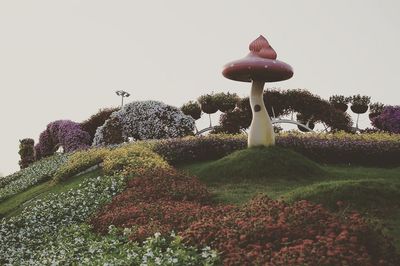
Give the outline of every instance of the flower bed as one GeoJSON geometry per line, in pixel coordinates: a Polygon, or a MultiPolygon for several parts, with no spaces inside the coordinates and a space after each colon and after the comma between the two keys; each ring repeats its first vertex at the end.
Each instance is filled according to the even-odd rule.
{"type": "Polygon", "coordinates": [[[363,219],[356,213],[340,216],[329,212],[319,205],[315,205],[305,201],[300,201],[291,205],[264,197],[259,197],[242,207],[227,205],[214,205],[209,200],[209,195],[205,188],[194,178],[185,177],[177,173],[161,171],[135,179],[129,182],[127,189],[119,195],[90,221],[97,232],[105,234],[110,224],[125,229],[132,241],[140,241],[157,232],[167,234],[172,230],[177,231],[187,245],[200,247],[208,246],[220,252],[224,265],[296,265],[300,264],[317,265],[390,265],[399,262],[392,244],[378,231],[371,229],[363,219]]]}
{"type": "Polygon", "coordinates": [[[0,202],[31,187],[52,177],[59,167],[67,161],[68,155],[54,155],[52,156],[41,160],[27,167],[12,175],[5,177],[5,181],[1,183],[2,187],[0,189],[0,202]]]}
{"type": "MultiPolygon", "coordinates": [[[[400,134],[394,134],[377,133],[369,134],[350,134],[341,132],[337,134],[313,134],[285,133],[277,136],[275,145],[294,150],[318,162],[324,163],[353,164],[371,166],[400,166],[400,134]]],[[[247,147],[247,140],[245,135],[210,135],[206,137],[189,137],[181,139],[173,139],[154,142],[152,149],[159,154],[169,162],[174,165],[205,160],[213,160],[221,158],[236,150],[242,149],[247,147]]]]}

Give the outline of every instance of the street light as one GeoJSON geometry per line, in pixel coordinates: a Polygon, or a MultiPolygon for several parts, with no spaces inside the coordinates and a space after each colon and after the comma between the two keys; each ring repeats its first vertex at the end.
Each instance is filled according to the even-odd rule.
{"type": "Polygon", "coordinates": [[[124,97],[128,97],[131,95],[127,92],[122,90],[118,90],[115,92],[119,97],[120,95],[122,99],[121,104],[121,109],[123,106],[123,101],[124,97]]]}

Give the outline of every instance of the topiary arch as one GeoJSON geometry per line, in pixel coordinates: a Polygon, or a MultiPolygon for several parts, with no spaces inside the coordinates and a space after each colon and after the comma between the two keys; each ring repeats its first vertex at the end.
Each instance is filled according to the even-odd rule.
{"type": "MultiPolygon", "coordinates": [[[[329,102],[305,90],[283,90],[272,89],[265,91],[263,97],[266,108],[271,118],[275,118],[283,115],[287,115],[294,112],[299,114],[300,123],[305,124],[309,122],[321,122],[333,131],[341,130],[350,131],[352,122],[350,117],[345,113],[338,110],[329,102]]],[[[252,116],[248,97],[241,99],[236,109],[221,115],[220,120],[220,127],[218,128],[218,132],[237,133],[242,129],[247,129],[250,125],[252,116]]]]}
{"type": "Polygon", "coordinates": [[[36,158],[37,160],[41,158],[49,156],[53,154],[57,151],[59,147],[63,147],[65,152],[71,152],[80,149],[88,148],[90,144],[90,136],[87,132],[82,129],[80,124],[69,120],[58,120],[48,124],[45,131],[43,131],[40,135],[38,144],[35,147],[36,158]]]}

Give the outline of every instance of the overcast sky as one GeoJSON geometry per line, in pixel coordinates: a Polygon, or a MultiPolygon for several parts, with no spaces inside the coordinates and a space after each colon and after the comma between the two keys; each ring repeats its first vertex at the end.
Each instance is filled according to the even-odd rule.
{"type": "MultiPolygon", "coordinates": [[[[371,96],[373,101],[378,101],[388,104],[400,104],[400,77],[398,65],[400,61],[400,21],[398,1],[337,0],[333,1],[283,1],[252,1],[214,0],[192,1],[185,0],[153,1],[117,1],[37,0],[33,1],[1,0],[0,5],[0,160],[0,173],[7,174],[18,169],[18,140],[27,137],[37,139],[48,123],[60,119],[69,119],[80,122],[103,107],[117,106],[121,100],[113,93],[117,89],[128,90],[132,95],[129,100],[160,100],[168,104],[178,106],[203,94],[211,92],[235,92],[242,96],[247,96],[250,90],[250,84],[226,80],[221,74],[221,68],[225,63],[245,56],[248,52],[248,44],[262,33],[278,53],[278,58],[290,64],[294,69],[294,77],[290,80],[267,85],[273,87],[306,89],[325,98],[333,94],[353,95],[360,94],[371,96]]],[[[362,119],[363,125],[367,125],[367,119],[365,114],[362,119]]]]}

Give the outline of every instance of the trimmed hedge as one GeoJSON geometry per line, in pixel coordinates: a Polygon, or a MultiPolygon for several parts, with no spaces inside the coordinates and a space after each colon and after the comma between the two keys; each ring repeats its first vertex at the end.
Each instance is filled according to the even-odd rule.
{"type": "MultiPolygon", "coordinates": [[[[344,164],[350,164],[370,166],[400,166],[400,138],[398,135],[380,134],[369,134],[357,135],[345,133],[331,134],[286,134],[277,135],[276,142],[277,146],[288,148],[298,152],[311,159],[321,163],[344,164]]],[[[247,137],[243,135],[211,135],[204,137],[189,137],[181,139],[171,139],[154,142],[152,149],[170,163],[174,165],[188,163],[198,161],[213,160],[221,158],[234,151],[247,147],[247,137]]]]}

